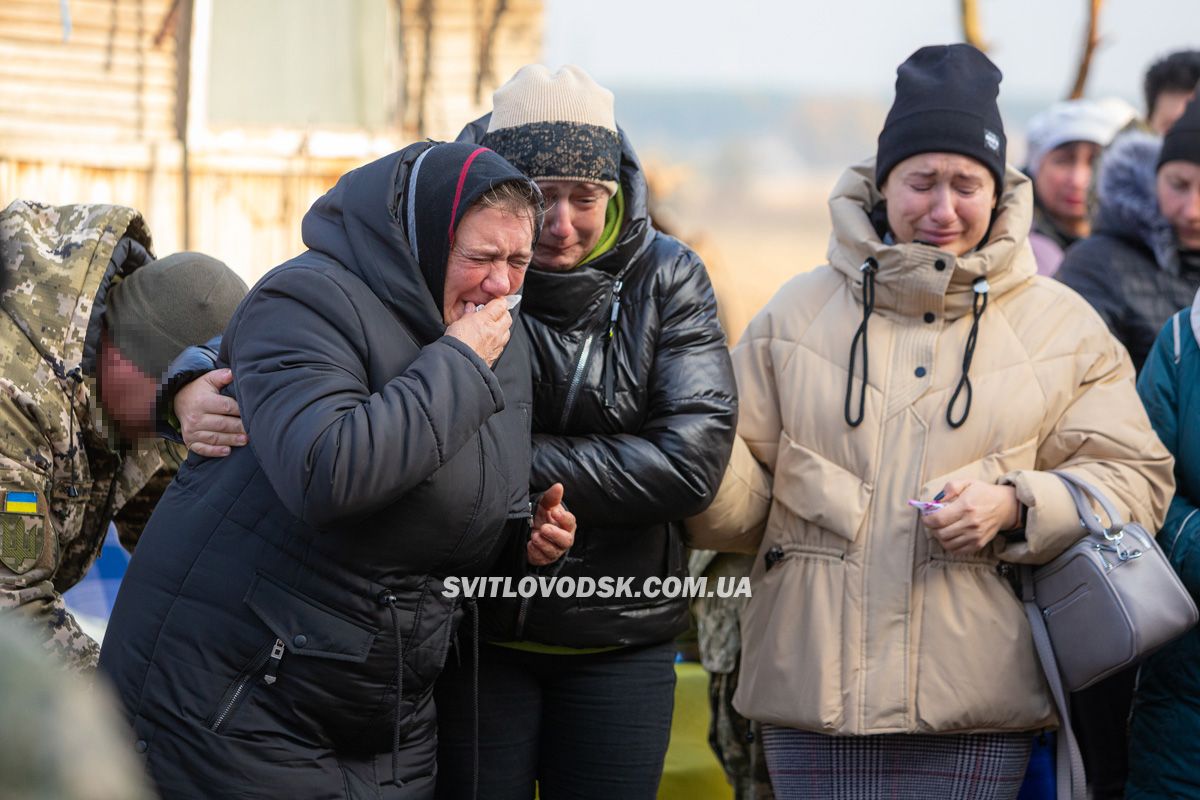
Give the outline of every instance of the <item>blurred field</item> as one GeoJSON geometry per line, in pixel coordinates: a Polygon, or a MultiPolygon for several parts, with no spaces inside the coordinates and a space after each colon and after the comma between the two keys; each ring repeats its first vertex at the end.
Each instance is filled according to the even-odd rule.
{"type": "Polygon", "coordinates": [[[826,202],[836,174],[765,176],[736,185],[713,181],[685,166],[650,161],[646,167],[656,200],[654,212],[663,227],[689,244],[705,261],[718,298],[721,317],[732,346],[753,316],[790,277],[824,263],[829,235],[829,220],[826,202]]]}

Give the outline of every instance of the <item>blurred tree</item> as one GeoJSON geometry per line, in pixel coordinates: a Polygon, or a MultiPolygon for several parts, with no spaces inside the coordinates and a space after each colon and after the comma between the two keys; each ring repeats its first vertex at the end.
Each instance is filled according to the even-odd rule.
{"type": "MultiPolygon", "coordinates": [[[[1069,99],[1083,98],[1093,57],[1102,41],[1099,32],[1099,20],[1103,5],[1103,0],[1085,0],[1088,7],[1088,21],[1083,49],[1081,53],[1069,99]]],[[[987,52],[989,48],[983,36],[977,0],[958,0],[964,41],[982,51],[987,52]]]]}
{"type": "Polygon", "coordinates": [[[1088,22],[1083,50],[1081,54],[1074,84],[1069,96],[1070,99],[1077,99],[1083,97],[1090,67],[1094,53],[1101,42],[1099,31],[1099,19],[1103,4],[1103,0],[1088,0],[1088,22]]]}
{"type": "Polygon", "coordinates": [[[965,42],[984,52],[988,52],[988,46],[983,38],[979,17],[978,5],[977,0],[960,0],[960,9],[964,38],[965,42]]]}

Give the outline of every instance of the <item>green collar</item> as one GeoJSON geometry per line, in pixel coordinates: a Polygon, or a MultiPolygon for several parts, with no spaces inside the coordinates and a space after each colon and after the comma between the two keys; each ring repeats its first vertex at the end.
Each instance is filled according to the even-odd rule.
{"type": "Polygon", "coordinates": [[[622,187],[618,186],[617,192],[612,196],[606,208],[605,225],[599,240],[596,245],[576,266],[582,266],[596,259],[615,247],[619,236],[624,215],[624,204],[622,187]]]}

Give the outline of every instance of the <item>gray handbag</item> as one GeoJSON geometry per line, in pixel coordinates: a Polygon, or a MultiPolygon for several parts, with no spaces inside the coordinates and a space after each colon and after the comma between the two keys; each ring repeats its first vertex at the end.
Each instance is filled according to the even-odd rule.
{"type": "Polygon", "coordinates": [[[1058,738],[1058,797],[1084,798],[1085,778],[1067,707],[1066,694],[1083,689],[1134,664],[1193,627],[1200,618],[1197,607],[1153,537],[1137,522],[1125,522],[1102,492],[1071,473],[1054,471],[1070,492],[1086,535],[1049,563],[1035,569],[1024,566],[1021,577],[1022,597],[1041,663],[1057,705],[1061,725],[1058,738]],[[1091,505],[1094,500],[1108,518],[1109,528],[1103,528],[1091,505]]]}

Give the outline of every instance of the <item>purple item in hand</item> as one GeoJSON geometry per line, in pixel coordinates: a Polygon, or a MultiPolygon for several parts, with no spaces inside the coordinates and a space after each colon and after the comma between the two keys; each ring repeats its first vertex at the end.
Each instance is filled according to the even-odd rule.
{"type": "Polygon", "coordinates": [[[929,502],[911,499],[907,501],[909,505],[919,510],[922,515],[926,515],[942,509],[945,503],[937,502],[929,502]]]}

